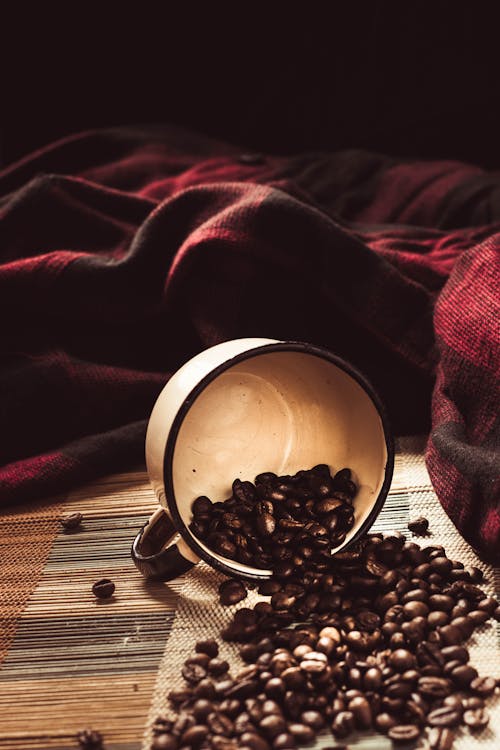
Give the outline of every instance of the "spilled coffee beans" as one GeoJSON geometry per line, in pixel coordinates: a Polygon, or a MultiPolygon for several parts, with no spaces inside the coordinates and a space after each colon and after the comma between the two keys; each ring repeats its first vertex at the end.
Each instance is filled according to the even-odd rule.
{"type": "MultiPolygon", "coordinates": [[[[202,496],[193,503],[193,532],[214,548],[229,550],[235,559],[272,570],[272,576],[258,584],[259,601],[253,606],[242,606],[234,612],[221,635],[224,640],[239,643],[242,663],[233,669],[219,654],[218,642],[210,638],[197,643],[182,669],[186,687],[169,692],[169,698],[176,716],[159,717],[153,728],[153,750],[241,750],[289,750],[312,743],[318,733],[328,727],[337,740],[344,741],[354,731],[377,730],[399,745],[426,738],[431,750],[451,750],[459,726],[479,733],[490,721],[484,701],[499,689],[496,678],[480,676],[470,663],[466,643],[474,630],[498,612],[498,602],[478,587],[482,572],[450,559],[439,544],[422,548],[399,533],[366,535],[356,546],[330,555],[353,524],[356,488],[347,469],[333,475],[322,465],[289,478],[263,473],[252,483],[234,480],[232,498],[217,504],[202,496]]],[[[222,604],[239,604],[247,595],[244,583],[231,578],[221,584],[219,593],[222,604]]]]}

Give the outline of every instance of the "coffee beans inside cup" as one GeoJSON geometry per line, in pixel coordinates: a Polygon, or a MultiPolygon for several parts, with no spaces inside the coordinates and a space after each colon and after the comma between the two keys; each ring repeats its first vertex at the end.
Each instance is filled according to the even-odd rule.
{"type": "Polygon", "coordinates": [[[193,519],[189,527],[193,534],[221,556],[262,569],[285,570],[307,569],[317,571],[325,570],[332,550],[344,542],[347,534],[354,524],[355,512],[353,503],[358,489],[348,468],[341,469],[332,477],[328,465],[320,464],[309,470],[298,471],[295,475],[278,476],[271,472],[259,474],[254,482],[234,480],[230,498],[214,502],[206,496],[197,497],[192,504],[193,519]]]}
{"type": "MultiPolygon", "coordinates": [[[[499,613],[498,602],[477,585],[482,579],[481,571],[449,558],[439,544],[422,548],[399,533],[366,535],[355,547],[331,555],[330,551],[346,528],[334,524],[330,531],[321,520],[336,509],[320,512],[321,501],[333,499],[334,490],[340,494],[341,517],[352,517],[355,494],[348,471],[328,477],[324,466],[297,473],[299,481],[262,473],[252,485],[234,480],[230,511],[203,497],[193,503],[193,525],[201,525],[205,543],[224,537],[223,549],[239,548],[233,534],[254,536],[255,546],[247,544],[252,564],[269,565],[273,575],[259,585],[260,600],[252,607],[240,606],[220,635],[223,640],[238,643],[243,666],[231,665],[219,655],[219,644],[209,635],[195,645],[182,670],[185,688],[169,692],[172,714],[158,718],[153,729],[153,750],[189,748],[193,750],[290,750],[310,743],[327,728],[341,742],[353,732],[371,730],[386,734],[395,744],[415,741],[427,734],[427,746],[433,750],[450,750],[459,726],[478,734],[489,722],[486,699],[499,690],[496,678],[479,675],[470,662],[466,643],[474,630],[499,613]],[[278,544],[281,520],[300,524],[278,544]],[[316,526],[307,528],[307,539],[301,536],[310,522],[328,531],[315,534],[316,526]],[[350,492],[331,487],[341,477],[350,492]],[[265,513],[276,521],[273,531],[269,520],[256,522],[265,513]],[[233,514],[229,525],[222,519],[225,512],[233,514]],[[235,499],[246,508],[240,513],[235,499]],[[327,544],[314,545],[323,538],[327,544]],[[280,508],[291,518],[280,515],[280,508]]],[[[224,604],[240,603],[246,593],[244,582],[231,578],[219,587],[224,604]]]]}

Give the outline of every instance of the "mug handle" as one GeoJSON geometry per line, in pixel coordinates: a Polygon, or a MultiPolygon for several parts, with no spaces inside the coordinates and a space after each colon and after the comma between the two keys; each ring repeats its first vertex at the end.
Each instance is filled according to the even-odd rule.
{"type": "Polygon", "coordinates": [[[169,581],[183,574],[193,567],[199,560],[189,548],[176,529],[170,516],[163,507],[159,507],[152,515],[136,536],[132,545],[131,555],[135,565],[145,578],[158,581],[169,581]]]}

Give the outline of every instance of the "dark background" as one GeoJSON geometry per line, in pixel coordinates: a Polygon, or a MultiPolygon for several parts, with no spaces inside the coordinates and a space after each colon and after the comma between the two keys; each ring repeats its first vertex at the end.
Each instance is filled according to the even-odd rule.
{"type": "Polygon", "coordinates": [[[467,160],[489,167],[500,167],[500,140],[499,45],[495,3],[449,2],[367,2],[303,3],[297,11],[282,3],[193,4],[174,14],[171,3],[104,5],[106,13],[96,7],[73,4],[64,12],[49,5],[23,8],[19,18],[3,21],[3,72],[0,164],[7,165],[32,150],[62,136],[89,128],[151,122],[174,122],[253,149],[282,153],[359,146],[396,155],[467,160]]]}

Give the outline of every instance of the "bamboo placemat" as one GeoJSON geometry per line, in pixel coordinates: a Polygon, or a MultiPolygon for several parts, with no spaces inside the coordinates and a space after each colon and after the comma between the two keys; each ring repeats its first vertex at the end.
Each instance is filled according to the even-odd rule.
{"type": "MultiPolygon", "coordinates": [[[[68,497],[10,510],[0,521],[0,661],[0,749],[5,750],[76,750],[76,731],[89,726],[103,733],[106,750],[149,750],[151,722],[168,708],[165,694],[179,678],[179,664],[199,632],[216,636],[231,614],[214,603],[214,589],[221,576],[201,565],[173,584],[144,583],[130,560],[130,546],[135,533],[157,506],[144,470],[108,477],[71,493],[68,497]],[[109,601],[95,599],[90,590],[93,582],[102,577],[110,577],[116,584],[115,596],[109,601]],[[58,521],[62,514],[76,510],[83,512],[84,522],[77,531],[65,532],[58,521]]],[[[377,523],[377,530],[406,529],[409,516],[422,513],[429,517],[433,534],[426,543],[443,543],[451,556],[483,568],[488,582],[484,587],[498,593],[499,573],[479,561],[442,511],[431,488],[423,460],[423,439],[399,440],[394,479],[386,505],[377,523]]],[[[500,676],[500,641],[496,627],[490,624],[474,639],[473,660],[482,672],[500,676]]],[[[500,748],[500,708],[498,699],[492,710],[492,726],[476,741],[466,735],[456,742],[457,750],[500,748]]],[[[378,735],[355,738],[348,746],[359,750],[386,750],[392,744],[378,735]]],[[[333,743],[331,737],[318,745],[333,743]]]]}

